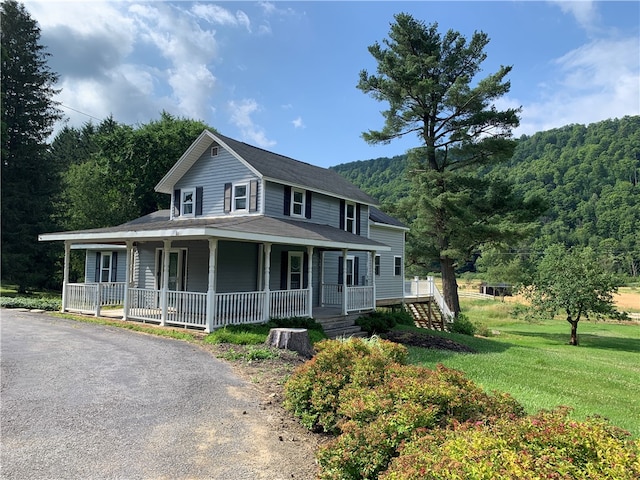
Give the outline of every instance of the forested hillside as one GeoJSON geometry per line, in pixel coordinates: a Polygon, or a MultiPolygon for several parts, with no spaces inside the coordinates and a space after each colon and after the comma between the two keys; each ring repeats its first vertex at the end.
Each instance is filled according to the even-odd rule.
{"type": "MultiPolygon", "coordinates": [[[[589,245],[609,253],[621,272],[635,276],[640,275],[640,117],[636,116],[600,122],[588,125],[572,125],[521,137],[511,161],[484,171],[484,175],[497,175],[514,183],[518,191],[524,195],[542,194],[549,203],[549,209],[544,217],[540,219],[540,232],[524,248],[539,250],[552,243],[561,242],[570,245],[589,245]]],[[[406,157],[399,156],[390,159],[382,158],[339,165],[333,168],[379,200],[382,205],[393,204],[408,193],[410,186],[405,173],[406,157]]]]}

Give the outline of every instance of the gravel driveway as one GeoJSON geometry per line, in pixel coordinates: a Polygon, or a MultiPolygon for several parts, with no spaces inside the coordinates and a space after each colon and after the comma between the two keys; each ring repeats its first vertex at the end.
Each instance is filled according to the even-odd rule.
{"type": "MultiPolygon", "coordinates": [[[[231,372],[229,366],[198,347],[188,343],[145,335],[117,328],[60,319],[47,315],[1,309],[1,477],[7,479],[265,479],[269,480],[303,478],[287,467],[289,451],[279,451],[277,435],[273,436],[273,419],[261,408],[258,392],[231,372]]],[[[301,447],[299,455],[309,454],[301,447]]]]}

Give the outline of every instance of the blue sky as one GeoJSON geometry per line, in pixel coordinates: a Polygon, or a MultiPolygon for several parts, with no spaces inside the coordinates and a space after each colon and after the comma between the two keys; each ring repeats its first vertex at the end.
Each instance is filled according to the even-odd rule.
{"type": "Polygon", "coordinates": [[[512,65],[510,93],[501,99],[498,108],[522,107],[521,126],[513,133],[518,136],[574,123],[588,124],[605,119],[640,114],[640,2],[494,1],[305,2],[67,1],[24,1],[26,8],[41,27],[41,41],[50,52],[49,66],[60,75],[60,96],[67,125],[80,126],[89,121],[98,122],[109,115],[126,124],[146,123],[157,118],[163,109],[177,116],[202,120],[225,135],[303,161],[325,167],[353,161],[401,154],[419,143],[413,136],[386,145],[369,145],[360,137],[363,131],[382,128],[385,105],[356,89],[360,70],[375,72],[376,65],[366,47],[387,38],[394,14],[404,12],[426,23],[437,22],[442,33],[451,28],[470,38],[474,31],[483,31],[491,37],[481,77],[491,74],[501,65],[512,65]]]}

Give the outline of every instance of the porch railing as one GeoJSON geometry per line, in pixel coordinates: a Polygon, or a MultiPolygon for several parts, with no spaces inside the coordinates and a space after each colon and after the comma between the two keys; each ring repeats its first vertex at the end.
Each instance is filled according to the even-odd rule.
{"type": "Polygon", "coordinates": [[[160,291],[155,289],[133,288],[128,288],[129,302],[128,318],[146,321],[160,322],[162,313],[160,299],[160,291]]]}
{"type": "Polygon", "coordinates": [[[123,305],[124,301],[125,282],[111,282],[109,283],[86,283],[88,284],[72,283],[67,285],[67,295],[65,301],[67,309],[75,311],[88,312],[99,314],[99,307],[123,305]]]}
{"type": "Polygon", "coordinates": [[[278,318],[299,317],[304,317],[309,315],[309,289],[299,289],[297,290],[288,290],[274,291],[270,292],[270,317],[278,318]]]}
{"type": "Polygon", "coordinates": [[[220,293],[215,295],[215,306],[214,327],[217,327],[232,324],[243,324],[258,323],[264,320],[264,301],[266,292],[262,291],[256,292],[248,292],[220,293]]]}
{"type": "MultiPolygon", "coordinates": [[[[374,305],[374,286],[347,286],[347,311],[358,311],[372,309],[374,305]]],[[[343,284],[322,283],[322,304],[325,306],[341,306],[343,302],[343,284]]]]}
{"type": "Polygon", "coordinates": [[[169,291],[167,294],[167,318],[165,322],[179,325],[205,327],[207,322],[206,314],[207,310],[207,294],[200,292],[176,291],[169,291]]]}

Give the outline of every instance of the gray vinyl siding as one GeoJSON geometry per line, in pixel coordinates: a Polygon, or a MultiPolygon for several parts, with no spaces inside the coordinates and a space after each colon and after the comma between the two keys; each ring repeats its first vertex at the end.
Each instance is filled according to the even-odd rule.
{"type": "MultiPolygon", "coordinates": [[[[202,216],[220,216],[225,215],[224,208],[224,184],[229,183],[245,183],[259,179],[252,171],[220,146],[218,156],[211,157],[209,149],[203,154],[176,184],[174,189],[203,187],[203,205],[202,216]]],[[[261,210],[261,186],[259,181],[258,190],[258,211],[261,210]]]]}
{"type": "Polygon", "coordinates": [[[138,256],[138,277],[136,280],[136,286],[139,288],[143,288],[152,289],[156,288],[155,270],[156,254],[156,249],[163,246],[162,242],[146,242],[142,243],[139,243],[137,248],[138,256]]]}
{"type": "Polygon", "coordinates": [[[403,294],[403,284],[404,280],[402,275],[394,276],[394,257],[399,256],[403,258],[404,263],[404,230],[371,225],[370,228],[370,238],[377,241],[385,244],[391,247],[391,251],[385,251],[379,252],[380,258],[380,275],[375,277],[376,285],[376,299],[402,298],[403,294]]]}
{"type": "Polygon", "coordinates": [[[85,260],[85,283],[95,283],[96,265],[96,257],[97,253],[108,252],[117,252],[116,262],[114,262],[116,269],[116,282],[126,282],[126,250],[103,250],[97,251],[91,250],[87,250],[85,260]]]}
{"type": "MultiPolygon", "coordinates": [[[[265,215],[277,218],[290,218],[324,225],[328,225],[336,228],[340,228],[340,199],[312,191],[312,197],[311,218],[307,219],[303,217],[292,217],[284,214],[284,185],[267,181],[265,193],[265,215]]],[[[368,226],[369,206],[361,203],[360,222],[361,228],[360,235],[368,238],[368,226]]]]}
{"type": "Polygon", "coordinates": [[[237,242],[221,241],[218,243],[217,264],[217,269],[216,292],[221,293],[251,291],[258,291],[258,248],[260,244],[237,242]]]}
{"type": "Polygon", "coordinates": [[[172,243],[171,248],[187,248],[186,285],[185,290],[195,292],[207,292],[208,288],[208,273],[209,251],[208,241],[177,241],[172,243]]]}
{"type": "MultiPolygon", "coordinates": [[[[338,283],[339,277],[340,264],[339,259],[342,255],[342,251],[325,251],[324,256],[323,283],[334,284],[338,283]]],[[[371,284],[370,280],[368,267],[370,263],[369,259],[371,255],[367,252],[349,251],[346,255],[350,257],[353,256],[358,258],[358,279],[357,286],[366,286],[371,284]]]]}

